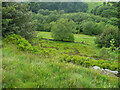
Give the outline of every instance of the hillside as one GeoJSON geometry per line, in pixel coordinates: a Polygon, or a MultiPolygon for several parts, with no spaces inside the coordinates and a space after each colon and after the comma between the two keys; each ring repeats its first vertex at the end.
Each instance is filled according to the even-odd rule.
{"type": "Polygon", "coordinates": [[[118,33],[120,33],[120,29],[118,21],[119,21],[118,14],[118,10],[120,3],[114,2],[103,3],[101,2],[31,2],[23,3],[25,2],[20,3],[14,2],[2,2],[2,43],[0,40],[0,58],[2,58],[2,62],[0,62],[2,78],[2,87],[5,88],[120,88],[120,82],[118,81],[120,76],[119,58],[120,54],[120,37],[118,33]]]}
{"type": "MultiPolygon", "coordinates": [[[[118,82],[117,77],[113,77],[105,75],[103,75],[98,71],[96,71],[91,68],[86,68],[80,65],[78,65],[71,63],[61,62],[61,59],[63,55],[63,53],[70,53],[71,51],[74,52],[74,50],[70,49],[69,48],[74,48],[78,49],[82,56],[83,55],[88,55],[89,57],[93,55],[94,53],[98,53],[95,51],[97,50],[92,47],[90,48],[89,44],[93,41],[94,38],[91,37],[87,35],[76,35],[75,34],[76,42],[80,42],[84,39],[85,41],[89,41],[87,40],[88,38],[91,42],[87,42],[84,44],[72,43],[51,41],[45,40],[39,40],[35,41],[34,39],[34,44],[39,50],[43,50],[40,46],[39,44],[41,44],[44,49],[45,52],[46,50],[46,53],[40,55],[28,53],[24,51],[19,51],[14,44],[5,44],[4,42],[3,51],[3,88],[49,88],[117,88],[118,86],[118,82]],[[87,52],[83,50],[85,50],[86,47],[88,49],[87,52]],[[80,37],[81,37],[81,39],[77,38],[80,37]],[[57,48],[59,49],[54,49],[57,48]]],[[[50,38],[50,37],[45,35],[45,33],[48,35],[50,35],[48,33],[44,32],[42,32],[37,36],[41,35],[45,36],[42,38],[50,38]]]]}

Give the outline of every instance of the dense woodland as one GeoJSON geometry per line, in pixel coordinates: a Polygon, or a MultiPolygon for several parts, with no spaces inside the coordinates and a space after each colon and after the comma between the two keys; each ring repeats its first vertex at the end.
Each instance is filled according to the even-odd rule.
{"type": "Polygon", "coordinates": [[[55,88],[55,87],[62,88],[69,88],[73,87],[82,88],[92,88],[96,87],[105,88],[113,88],[120,87],[118,83],[117,79],[119,79],[119,73],[114,77],[107,75],[103,75],[91,69],[91,67],[95,66],[99,66],[100,68],[107,69],[120,72],[119,66],[120,46],[120,2],[76,2],[29,2],[25,3],[25,2],[20,3],[10,2],[2,2],[2,25],[3,47],[3,88],[27,87],[31,88],[35,87],[40,88],[50,87],[55,88]],[[15,75],[12,74],[15,73],[15,75]]]}

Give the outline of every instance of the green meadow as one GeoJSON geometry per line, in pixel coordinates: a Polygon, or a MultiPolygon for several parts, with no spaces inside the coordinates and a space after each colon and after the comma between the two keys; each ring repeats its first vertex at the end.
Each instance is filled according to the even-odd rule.
{"type": "MultiPolygon", "coordinates": [[[[23,51],[19,51],[14,44],[4,44],[2,51],[3,53],[3,63],[2,61],[3,67],[3,88],[52,88],[101,88],[117,88],[118,86],[118,77],[114,77],[105,75],[103,75],[98,71],[93,70],[92,67],[85,67],[78,64],[72,63],[68,63],[64,61],[61,61],[61,57],[65,54],[71,55],[75,55],[77,54],[80,56],[87,58],[87,57],[91,57],[91,60],[95,59],[91,56],[99,54],[97,53],[99,52],[96,51],[100,49],[95,47],[94,40],[93,36],[91,36],[80,34],[74,34],[75,38],[75,43],[73,42],[68,42],[54,41],[38,39],[34,39],[32,43],[35,47],[41,50],[44,49],[44,51],[47,51],[42,55],[33,54],[23,51]],[[79,42],[83,42],[81,41],[85,41],[84,44],[79,42]],[[76,50],[72,49],[75,48],[76,50]],[[86,51],[87,48],[87,53],[86,51]]],[[[44,38],[48,39],[52,39],[51,36],[50,32],[36,32],[38,33],[37,37],[41,36],[44,38]]]]}
{"type": "Polygon", "coordinates": [[[0,40],[0,54],[0,58],[2,58],[2,64],[0,64],[0,68],[2,79],[0,78],[2,81],[2,88],[12,89],[17,88],[62,88],[102,88],[115,89],[120,87],[119,79],[120,75],[119,61],[120,51],[120,37],[118,33],[120,33],[120,28],[119,23],[120,19],[118,18],[120,7],[120,3],[116,2],[78,2],[73,2],[14,2],[2,2],[2,8],[0,8],[2,12],[2,40],[0,40]]]}

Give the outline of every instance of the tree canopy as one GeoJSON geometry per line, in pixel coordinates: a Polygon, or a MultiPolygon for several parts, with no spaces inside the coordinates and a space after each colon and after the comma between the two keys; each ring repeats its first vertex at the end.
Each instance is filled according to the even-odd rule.
{"type": "Polygon", "coordinates": [[[32,12],[29,11],[28,9],[29,9],[28,5],[20,3],[8,2],[4,2],[2,5],[2,13],[3,11],[2,16],[3,16],[2,19],[2,33],[3,37],[4,37],[8,36],[6,35],[15,34],[13,33],[18,34],[27,39],[28,39],[33,36],[33,31],[35,30],[35,26],[32,20],[32,12]]]}
{"type": "Polygon", "coordinates": [[[70,21],[67,19],[61,18],[63,19],[61,19],[56,22],[54,22],[53,21],[51,30],[52,36],[55,40],[68,41],[74,41],[74,36],[72,32],[74,27],[74,23],[71,19],[70,21]]]}

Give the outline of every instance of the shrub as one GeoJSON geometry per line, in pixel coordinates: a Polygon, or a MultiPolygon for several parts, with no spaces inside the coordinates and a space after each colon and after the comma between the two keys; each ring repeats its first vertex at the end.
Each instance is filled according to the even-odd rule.
{"type": "Polygon", "coordinates": [[[93,32],[94,30],[95,25],[94,24],[92,21],[86,21],[88,22],[84,21],[82,24],[83,33],[89,35],[91,35],[95,33],[93,32]]]}
{"type": "Polygon", "coordinates": [[[76,55],[72,55],[70,56],[66,54],[62,55],[65,56],[61,58],[61,61],[71,62],[76,64],[85,66],[86,67],[94,66],[98,66],[105,69],[118,70],[119,70],[117,66],[117,62],[115,61],[111,62],[107,60],[101,60],[103,59],[98,60],[87,58],[89,57],[84,57],[76,55]]]}
{"type": "Polygon", "coordinates": [[[95,60],[91,60],[91,66],[98,66],[98,62],[95,60]]]}
{"type": "Polygon", "coordinates": [[[64,54],[60,57],[60,61],[66,61],[66,58],[70,55],[64,54]]]}
{"type": "Polygon", "coordinates": [[[66,61],[69,62],[71,61],[71,57],[70,56],[66,58],[66,61]]]}
{"type": "Polygon", "coordinates": [[[73,63],[75,63],[76,59],[76,57],[72,56],[71,61],[73,63]]]}
{"type": "Polygon", "coordinates": [[[103,63],[102,66],[103,69],[109,69],[110,68],[110,64],[106,63],[103,63]]]}
{"type": "Polygon", "coordinates": [[[91,65],[90,61],[85,61],[84,64],[85,67],[89,67],[91,65]]]}
{"type": "Polygon", "coordinates": [[[105,28],[105,23],[103,22],[99,22],[101,23],[97,23],[95,24],[95,28],[93,30],[94,35],[98,35],[102,33],[104,28],[105,28]]]}
{"type": "Polygon", "coordinates": [[[116,71],[116,66],[114,65],[110,65],[110,69],[114,71],[115,69],[116,71]]]}
{"type": "Polygon", "coordinates": [[[80,58],[79,61],[79,62],[81,66],[84,62],[85,61],[84,58],[80,58]]]}
{"type": "Polygon", "coordinates": [[[9,35],[5,38],[2,40],[8,43],[16,44],[18,49],[24,51],[26,51],[34,53],[38,53],[39,51],[39,50],[31,45],[26,39],[21,37],[20,35],[12,34],[13,35],[9,35]]]}
{"type": "Polygon", "coordinates": [[[108,50],[104,47],[100,50],[99,55],[100,57],[104,59],[108,59],[110,56],[110,54],[108,50]]]}
{"type": "Polygon", "coordinates": [[[115,41],[114,45],[117,47],[120,45],[120,41],[119,43],[120,38],[118,32],[119,34],[118,30],[118,27],[112,26],[113,25],[110,25],[106,26],[102,34],[97,37],[95,41],[96,44],[99,44],[97,45],[101,47],[105,46],[106,47],[110,47],[110,40],[112,39],[116,40],[115,41]]]}
{"type": "Polygon", "coordinates": [[[74,25],[74,22],[72,21],[68,21],[68,19],[63,19],[63,18],[57,21],[57,22],[53,24],[51,30],[52,36],[55,40],[66,41],[74,41],[74,35],[72,33],[74,25]]]}

